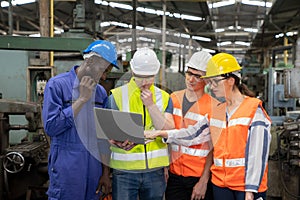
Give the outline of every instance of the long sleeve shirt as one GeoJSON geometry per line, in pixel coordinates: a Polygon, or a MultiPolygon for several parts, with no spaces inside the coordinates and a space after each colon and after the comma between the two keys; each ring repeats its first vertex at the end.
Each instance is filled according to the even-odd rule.
{"type": "Polygon", "coordinates": [[[72,104],[79,96],[79,82],[75,71],[78,66],[74,66],[70,72],[64,73],[51,78],[46,85],[44,98],[43,109],[42,113],[45,132],[51,137],[51,143],[49,157],[48,169],[50,180],[49,188],[47,193],[49,198],[66,199],[100,199],[96,193],[97,186],[102,173],[102,167],[99,155],[99,150],[96,137],[93,109],[96,106],[101,107],[107,96],[106,92],[102,86],[97,85],[94,93],[92,97],[82,108],[76,117],[73,116],[72,104]]]}
{"type": "MultiPolygon", "coordinates": [[[[248,138],[246,142],[245,157],[245,191],[257,192],[259,187],[266,168],[268,159],[270,142],[271,142],[271,135],[270,133],[271,123],[268,119],[260,106],[259,106],[256,111],[254,116],[251,122],[250,127],[247,134],[248,138]]],[[[168,135],[168,138],[166,142],[171,143],[173,142],[182,145],[188,146],[197,144],[202,143],[210,139],[209,134],[209,123],[205,117],[200,120],[194,125],[187,128],[176,130],[171,130],[167,131],[168,135]]],[[[227,120],[231,117],[228,115],[227,120]]],[[[214,145],[217,141],[213,141],[214,145]]]]}

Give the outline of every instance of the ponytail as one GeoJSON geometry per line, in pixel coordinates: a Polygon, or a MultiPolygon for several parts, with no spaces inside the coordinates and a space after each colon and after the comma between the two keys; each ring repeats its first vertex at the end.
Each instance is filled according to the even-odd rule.
{"type": "Polygon", "coordinates": [[[238,87],[239,91],[244,95],[251,97],[255,97],[255,93],[248,88],[244,83],[240,83],[237,87],[238,87]]]}
{"type": "Polygon", "coordinates": [[[243,82],[242,84],[241,78],[236,75],[232,73],[228,73],[221,76],[228,78],[230,77],[234,78],[235,82],[235,85],[239,90],[242,94],[250,97],[255,97],[255,93],[248,88],[243,82]]]}

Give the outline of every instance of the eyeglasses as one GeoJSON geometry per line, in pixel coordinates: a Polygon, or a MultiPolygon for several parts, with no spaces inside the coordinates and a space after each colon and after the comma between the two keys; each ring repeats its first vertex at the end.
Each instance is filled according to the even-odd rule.
{"type": "Polygon", "coordinates": [[[220,81],[228,79],[226,78],[228,77],[224,77],[220,79],[214,78],[215,79],[210,79],[206,81],[207,83],[208,84],[212,86],[217,87],[218,86],[220,81]]]}
{"type": "Polygon", "coordinates": [[[135,75],[133,76],[135,81],[151,81],[156,77],[152,75],[150,76],[139,76],[135,75]]]}
{"type": "Polygon", "coordinates": [[[185,73],[188,78],[192,76],[194,76],[195,80],[199,82],[200,81],[202,80],[201,76],[202,78],[202,75],[191,73],[193,72],[187,71],[185,73]]]}

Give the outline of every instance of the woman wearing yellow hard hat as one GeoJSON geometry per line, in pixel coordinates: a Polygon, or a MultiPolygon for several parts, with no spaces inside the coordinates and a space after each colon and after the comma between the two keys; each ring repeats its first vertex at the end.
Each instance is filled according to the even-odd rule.
{"type": "Polygon", "coordinates": [[[214,196],[214,200],[243,200],[266,199],[267,181],[267,163],[271,136],[270,132],[271,122],[269,117],[262,106],[262,102],[258,99],[253,97],[253,93],[241,81],[240,66],[237,61],[232,55],[225,53],[219,53],[212,57],[208,63],[207,68],[206,76],[204,76],[213,96],[223,100],[218,106],[224,109],[215,108],[211,120],[210,127],[214,148],[214,163],[211,168],[214,196]]]}
{"type": "MultiPolygon", "coordinates": [[[[271,135],[270,133],[271,121],[269,117],[262,106],[262,102],[258,99],[253,97],[249,89],[241,81],[240,66],[237,61],[232,55],[225,53],[219,53],[212,57],[207,64],[206,76],[202,76],[207,82],[213,96],[223,100],[217,104],[211,104],[212,108],[212,112],[210,116],[209,125],[210,137],[214,146],[213,155],[213,163],[211,170],[214,200],[249,200],[266,199],[267,181],[267,165],[271,135]]],[[[161,136],[168,139],[167,142],[175,141],[179,144],[185,144],[194,145],[207,141],[208,120],[205,117],[198,120],[196,124],[184,129],[164,131],[145,132],[145,137],[150,138],[161,136]]]]}

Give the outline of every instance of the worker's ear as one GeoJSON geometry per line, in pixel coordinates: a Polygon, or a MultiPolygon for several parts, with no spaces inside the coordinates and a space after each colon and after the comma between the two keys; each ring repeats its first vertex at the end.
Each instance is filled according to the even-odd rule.
{"type": "Polygon", "coordinates": [[[231,77],[227,78],[227,80],[228,84],[233,86],[235,83],[235,79],[232,77],[231,77]]]}

